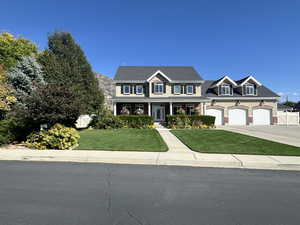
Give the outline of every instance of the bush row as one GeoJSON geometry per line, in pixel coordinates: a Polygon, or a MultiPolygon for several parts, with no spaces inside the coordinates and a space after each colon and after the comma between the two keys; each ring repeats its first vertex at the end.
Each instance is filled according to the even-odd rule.
{"type": "Polygon", "coordinates": [[[124,127],[133,128],[147,128],[151,126],[154,122],[152,117],[147,115],[120,115],[116,117],[119,118],[124,123],[124,127]]]}
{"type": "Polygon", "coordinates": [[[105,110],[94,116],[93,119],[89,125],[94,128],[99,129],[108,129],[129,128],[147,128],[153,125],[153,118],[147,115],[121,115],[115,116],[110,112],[105,110]]]}
{"type": "Polygon", "coordinates": [[[213,127],[215,122],[215,117],[206,115],[194,115],[190,116],[186,115],[167,115],[166,117],[167,127],[175,129],[178,128],[200,128],[213,127]]]}

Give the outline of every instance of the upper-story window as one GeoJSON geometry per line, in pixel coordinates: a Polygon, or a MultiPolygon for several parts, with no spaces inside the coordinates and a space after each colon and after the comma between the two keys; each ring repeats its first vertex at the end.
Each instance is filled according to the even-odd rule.
{"type": "Polygon", "coordinates": [[[130,94],[131,92],[131,86],[129,85],[124,85],[123,88],[123,94],[130,94]]]}
{"type": "Polygon", "coordinates": [[[246,84],[245,87],[245,94],[248,95],[254,95],[255,93],[255,88],[253,84],[246,84]]]}
{"type": "Polygon", "coordinates": [[[136,94],[143,94],[143,85],[137,85],[136,88],[136,94]]]}
{"type": "Polygon", "coordinates": [[[219,94],[224,95],[230,95],[231,89],[230,91],[231,88],[229,84],[222,84],[221,87],[220,91],[221,93],[219,94]]]}
{"type": "Polygon", "coordinates": [[[164,85],[163,83],[154,83],[154,93],[159,94],[163,93],[164,85]]]}
{"type": "Polygon", "coordinates": [[[186,88],[186,93],[189,94],[193,94],[194,92],[194,86],[192,85],[187,85],[186,88]]]}
{"type": "Polygon", "coordinates": [[[182,89],[181,85],[174,85],[174,94],[181,94],[181,87],[182,89]]]}

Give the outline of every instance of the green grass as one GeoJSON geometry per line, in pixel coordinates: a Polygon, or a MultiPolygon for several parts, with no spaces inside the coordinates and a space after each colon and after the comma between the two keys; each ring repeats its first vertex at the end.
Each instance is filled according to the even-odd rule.
{"type": "Polygon", "coordinates": [[[298,147],[288,145],[266,140],[254,137],[232,132],[220,130],[196,130],[172,130],[171,132],[181,140],[185,144],[191,149],[198,152],[209,153],[243,154],[271,155],[297,156],[300,156],[300,148],[298,147]]]}
{"type": "Polygon", "coordinates": [[[153,129],[120,129],[112,130],[85,130],[80,132],[80,136],[79,145],[77,148],[79,150],[100,150],[123,151],[138,151],[161,152],[168,150],[167,146],[157,131],[153,129]]]}

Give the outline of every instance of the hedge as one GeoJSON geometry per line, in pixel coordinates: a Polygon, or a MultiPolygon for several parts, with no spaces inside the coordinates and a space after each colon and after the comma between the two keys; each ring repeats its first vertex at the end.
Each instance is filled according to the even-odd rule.
{"type": "Polygon", "coordinates": [[[204,125],[204,126],[213,127],[215,122],[215,118],[214,116],[202,115],[194,115],[190,116],[186,115],[167,115],[166,118],[167,126],[171,128],[185,128],[189,127],[200,128],[204,125]]]}
{"type": "Polygon", "coordinates": [[[124,125],[129,128],[147,128],[152,125],[153,125],[154,122],[152,117],[147,115],[118,115],[117,117],[124,122],[124,125]]]}

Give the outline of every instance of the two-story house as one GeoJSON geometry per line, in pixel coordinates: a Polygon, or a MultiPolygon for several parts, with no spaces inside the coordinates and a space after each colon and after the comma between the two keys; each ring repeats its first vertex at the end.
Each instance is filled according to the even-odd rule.
{"type": "Polygon", "coordinates": [[[209,80],[204,80],[193,67],[185,66],[122,66],[118,68],[114,80],[116,87],[113,102],[114,115],[118,115],[125,111],[130,114],[143,113],[153,117],[155,121],[160,122],[165,121],[165,116],[177,114],[181,108],[189,115],[197,114],[200,115],[212,115],[216,117],[216,125],[247,125],[251,124],[258,125],[263,125],[276,124],[277,102],[279,96],[264,86],[253,77],[249,76],[240,80],[236,81],[227,76],[215,81],[209,80]]]}

